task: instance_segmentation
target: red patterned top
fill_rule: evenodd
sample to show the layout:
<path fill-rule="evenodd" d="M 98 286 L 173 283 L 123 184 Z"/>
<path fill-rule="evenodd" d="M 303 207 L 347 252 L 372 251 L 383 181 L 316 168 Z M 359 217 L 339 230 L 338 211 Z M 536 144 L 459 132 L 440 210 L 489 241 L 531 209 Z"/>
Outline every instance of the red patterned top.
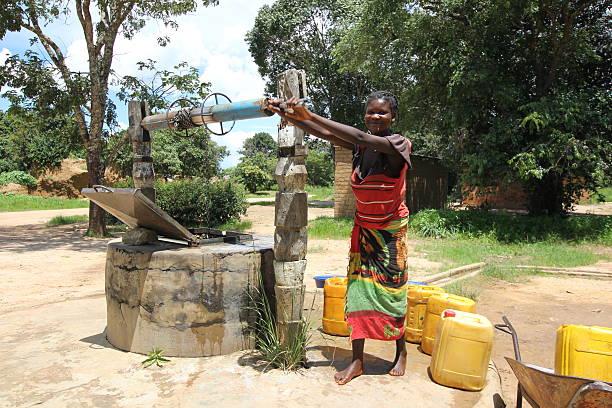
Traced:
<path fill-rule="evenodd" d="M 410 155 L 410 145 L 404 137 L 398 134 L 394 134 L 385 137 L 404 159 L 404 163 L 399 173 L 390 168 L 387 154 L 360 146 L 356 146 L 353 156 L 353 171 L 351 177 L 351 186 L 356 198 L 355 223 L 365 228 L 378 229 L 384 229 L 390 221 L 408 216 L 409 211 L 405 203 L 405 196 L 406 188 L 405 181 L 407 169 L 411 168 Z"/>

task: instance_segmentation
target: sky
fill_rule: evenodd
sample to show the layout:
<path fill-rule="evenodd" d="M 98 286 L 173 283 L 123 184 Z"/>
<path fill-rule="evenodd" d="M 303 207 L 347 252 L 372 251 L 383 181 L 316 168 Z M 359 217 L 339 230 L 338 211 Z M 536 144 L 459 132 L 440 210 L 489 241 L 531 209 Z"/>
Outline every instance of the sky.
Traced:
<path fill-rule="evenodd" d="M 135 63 L 149 59 L 157 60 L 159 69 L 169 69 L 183 61 L 199 69 L 201 81 L 212 83 L 211 91 L 224 93 L 234 102 L 262 97 L 264 90 L 264 81 L 259 74 L 248 50 L 248 46 L 244 39 L 247 31 L 251 29 L 258 11 L 264 4 L 271 4 L 275 0 L 221 0 L 217 7 L 200 7 L 194 14 L 177 18 L 178 30 L 166 28 L 161 22 L 152 21 L 131 40 L 118 36 L 115 47 L 112 69 L 119 75 L 141 76 L 142 72 L 138 71 Z M 68 19 L 63 19 L 51 25 L 47 29 L 66 55 L 68 64 L 72 71 L 87 71 L 87 54 L 81 27 L 73 13 Z M 239 158 L 238 151 L 245 139 L 259 132 L 266 132 L 276 137 L 278 117 L 237 121 L 233 130 L 225 136 L 212 136 L 217 143 L 227 147 L 231 154 L 222 161 L 222 168 L 236 166 Z M 8 33 L 0 42 L 0 65 L 9 55 L 20 54 L 30 48 L 29 39 L 34 36 L 26 30 L 18 33 Z M 116 89 L 111 87 L 109 95 L 116 102 L 118 121 L 123 128 L 127 127 L 127 110 L 125 104 L 114 97 Z M 172 41 L 165 47 L 158 46 L 157 38 L 163 35 L 168 35 Z M 40 45 L 35 45 L 32 49 L 46 56 Z M 0 109 L 7 109 L 7 100 L 0 100 Z"/>

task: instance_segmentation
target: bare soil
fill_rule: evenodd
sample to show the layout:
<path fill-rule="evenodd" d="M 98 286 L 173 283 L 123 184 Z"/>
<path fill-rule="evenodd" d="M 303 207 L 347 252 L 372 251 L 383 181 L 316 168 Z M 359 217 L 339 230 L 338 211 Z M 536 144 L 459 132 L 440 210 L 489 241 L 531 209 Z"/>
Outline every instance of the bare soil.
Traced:
<path fill-rule="evenodd" d="M 22 213 L 0 213 L 0 317 L 18 313 L 27 315 L 29 310 L 36 310 L 74 300 L 101 299 L 104 295 L 104 269 L 107 240 L 82 237 L 87 225 L 81 224 L 46 228 L 43 222 L 59 214 L 87 213 L 87 208 L 73 210 L 37 211 Z M 539 276 L 517 283 L 498 281 L 485 282 L 478 304 L 478 311 L 486 316 L 494 323 L 501 323 L 504 315 L 508 317 L 518 332 L 523 361 L 553 368 L 556 329 L 563 324 L 579 324 L 612 327 L 612 280 Z M 306 276 L 307 291 L 312 294 L 317 293 L 312 277 L 321 274 L 345 274 L 349 240 L 310 240 Z M 503 357 L 514 357 L 510 335 L 496 332 L 492 358 L 500 371 L 506 402 L 513 407 L 516 390 L 516 381 Z M 251 206 L 245 218 L 253 222 L 250 232 L 265 235 L 273 235 L 273 206 Z M 414 271 L 410 279 L 415 280 L 439 266 L 414 253 L 409 259 Z M 309 208 L 309 219 L 322 215 L 333 216 L 333 208 Z M 597 266 L 612 269 L 609 262 Z M 599 248 L 608 253 L 610 248 Z"/>

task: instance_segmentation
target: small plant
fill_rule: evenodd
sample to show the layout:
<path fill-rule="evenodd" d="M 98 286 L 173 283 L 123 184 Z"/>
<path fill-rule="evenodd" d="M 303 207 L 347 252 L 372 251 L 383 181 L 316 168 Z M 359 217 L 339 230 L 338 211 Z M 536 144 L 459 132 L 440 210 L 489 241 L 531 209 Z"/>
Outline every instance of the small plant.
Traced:
<path fill-rule="evenodd" d="M 154 364 L 159 367 L 162 367 L 166 363 L 170 361 L 168 358 L 163 357 L 164 351 L 158 348 L 156 348 L 148 354 L 148 358 L 142 361 L 143 368 L 146 368 Z"/>
<path fill-rule="evenodd" d="M 446 292 L 459 296 L 465 297 L 476 301 L 480 295 L 480 291 L 478 287 L 470 285 L 472 279 L 465 279 L 467 280 L 462 280 L 445 285 L 444 288 Z"/>

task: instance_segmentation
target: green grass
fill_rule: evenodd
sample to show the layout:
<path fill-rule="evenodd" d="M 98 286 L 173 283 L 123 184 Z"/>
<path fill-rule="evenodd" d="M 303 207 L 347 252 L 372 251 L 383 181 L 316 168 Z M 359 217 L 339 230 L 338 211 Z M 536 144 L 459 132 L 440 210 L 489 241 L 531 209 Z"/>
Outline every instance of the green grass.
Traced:
<path fill-rule="evenodd" d="M 512 282 L 523 282 L 527 280 L 527 277 L 537 275 L 550 275 L 535 269 L 519 269 L 508 267 L 504 265 L 486 265 L 479 276 Z"/>
<path fill-rule="evenodd" d="M 89 201 L 81 199 L 41 198 L 43 197 L 35 196 L 6 193 L 0 193 L 0 212 L 30 211 L 35 210 L 71 209 L 72 208 L 85 208 L 89 206 Z"/>
<path fill-rule="evenodd" d="M 275 189 L 271 189 L 273 190 L 264 190 L 258 191 L 254 193 L 247 193 L 246 197 L 249 198 L 266 198 L 271 197 L 269 198 L 274 198 L 276 193 L 279 190 Z"/>
<path fill-rule="evenodd" d="M 335 190 L 333 186 L 325 186 L 327 187 L 319 186 L 314 186 L 306 185 L 305 188 L 308 194 L 308 200 L 326 201 L 330 201 L 334 199 Z"/>
<path fill-rule="evenodd" d="M 593 253 L 586 245 L 550 241 L 530 243 L 505 243 L 496 241 L 492 239 L 430 239 L 425 239 L 414 249 L 419 252 L 425 253 L 428 260 L 441 263 L 443 270 L 479 262 L 496 263 L 506 265 L 514 265 L 518 264 L 540 266 L 567 267 L 574 267 L 592 264 L 602 259 L 610 259 L 606 255 Z"/>
<path fill-rule="evenodd" d="M 423 237 L 466 239 L 464 238 L 488 238 L 498 242 L 511 243 L 518 243 L 552 241 L 599 244 L 612 246 L 612 216 L 600 215 L 579 215 L 562 218 L 558 217 L 532 217 L 501 213 L 492 213 L 481 210 L 423 210 L 410 217 L 410 229 Z"/>
<path fill-rule="evenodd" d="M 603 196 L 603 202 L 612 202 L 612 186 L 607 187 L 601 188 L 596 191 Z M 597 195 L 592 195 L 590 198 L 579 203 L 582 204 L 586 205 L 593 204 L 597 204 L 602 202 Z"/>
<path fill-rule="evenodd" d="M 318 217 L 315 220 L 309 221 L 308 230 L 308 234 L 309 238 L 318 239 L 343 239 L 341 240 L 349 239 L 353 225 L 353 219 L 346 217 L 342 218 Z"/>
<path fill-rule="evenodd" d="M 53 218 L 47 222 L 47 226 L 55 226 L 71 224 L 82 222 L 88 220 L 88 216 L 84 215 L 64 216 L 60 215 Z"/>
<path fill-rule="evenodd" d="M 223 224 L 214 227 L 217 229 L 223 230 L 244 231 L 252 227 L 252 222 L 250 221 L 230 221 Z"/>

